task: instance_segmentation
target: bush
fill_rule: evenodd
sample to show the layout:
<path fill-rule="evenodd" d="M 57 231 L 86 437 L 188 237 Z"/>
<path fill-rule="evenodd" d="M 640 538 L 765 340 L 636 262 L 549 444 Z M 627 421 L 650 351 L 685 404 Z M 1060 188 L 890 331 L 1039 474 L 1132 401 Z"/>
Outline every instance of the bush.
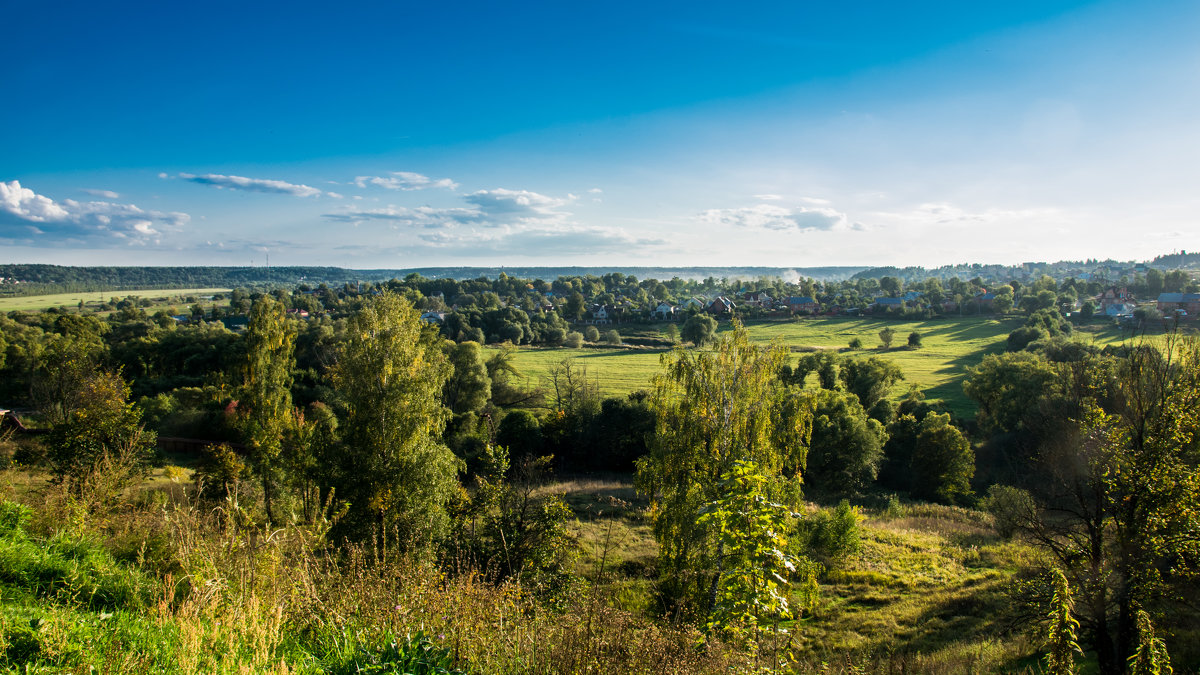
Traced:
<path fill-rule="evenodd" d="M 859 552 L 861 548 L 859 525 L 860 516 L 847 500 L 842 500 L 834 510 L 820 510 L 806 521 L 802 528 L 805 532 L 809 549 L 812 553 L 829 561 L 839 561 Z"/>
<path fill-rule="evenodd" d="M 849 342 L 849 350 L 860 350 L 863 348 L 863 344 L 862 340 L 858 337 L 853 337 Z"/>
<path fill-rule="evenodd" d="M 583 330 L 583 338 L 589 342 L 599 342 L 600 336 L 598 329 L 594 326 L 589 325 Z"/>
<path fill-rule="evenodd" d="M 1036 514 L 1037 506 L 1029 492 L 1016 487 L 1000 485 L 993 485 L 981 503 L 984 510 L 993 516 L 995 529 L 1003 538 L 1011 538 L 1017 531 L 1021 523 L 1026 522 Z"/>
<path fill-rule="evenodd" d="M 619 345 L 623 343 L 620 334 L 615 329 L 607 331 L 604 335 L 604 342 L 611 345 Z"/>
<path fill-rule="evenodd" d="M 913 348 L 920 348 L 922 345 L 922 335 L 918 332 L 914 331 L 908 335 L 908 347 Z"/>
<path fill-rule="evenodd" d="M 563 345 L 570 348 L 577 348 L 581 347 L 584 341 L 584 335 L 577 331 L 572 331 L 567 333 L 563 341 Z"/>

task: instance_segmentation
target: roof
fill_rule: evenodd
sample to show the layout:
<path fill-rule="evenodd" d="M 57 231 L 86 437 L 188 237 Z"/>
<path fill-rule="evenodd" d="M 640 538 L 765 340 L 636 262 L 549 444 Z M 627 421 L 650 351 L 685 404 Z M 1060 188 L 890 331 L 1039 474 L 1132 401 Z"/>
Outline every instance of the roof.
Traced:
<path fill-rule="evenodd" d="M 1158 297 L 1157 302 L 1164 303 L 1172 303 L 1195 302 L 1200 301 L 1200 293 L 1161 293 Z"/>
<path fill-rule="evenodd" d="M 814 298 L 807 296 L 790 296 L 785 300 L 785 304 L 818 304 Z"/>

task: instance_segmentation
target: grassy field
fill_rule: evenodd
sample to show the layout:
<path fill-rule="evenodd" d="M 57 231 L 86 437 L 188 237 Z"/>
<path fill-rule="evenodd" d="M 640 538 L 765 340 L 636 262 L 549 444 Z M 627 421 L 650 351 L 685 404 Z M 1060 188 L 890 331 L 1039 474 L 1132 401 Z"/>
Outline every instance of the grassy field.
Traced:
<path fill-rule="evenodd" d="M 961 382 L 967 368 L 978 365 L 987 354 L 1003 352 L 1007 334 L 1024 323 L 1024 317 L 1002 318 L 974 317 L 950 318 L 922 321 L 900 321 L 855 317 L 801 319 L 797 321 L 757 323 L 747 326 L 753 341 L 764 344 L 777 340 L 794 351 L 797 360 L 803 352 L 815 349 L 830 349 L 856 357 L 880 356 L 895 362 L 902 370 L 906 379 L 893 387 L 893 397 L 903 397 L 913 384 L 924 392 L 928 400 L 941 402 L 945 408 L 961 418 L 974 417 L 975 405 L 963 395 Z M 648 386 L 651 377 L 660 370 L 660 359 L 666 349 L 580 348 L 520 348 L 513 361 L 523 376 L 525 386 L 544 384 L 551 369 L 565 358 L 573 358 L 598 385 L 602 396 L 620 396 Z M 1100 346 L 1128 341 L 1132 333 L 1115 328 L 1103 320 L 1076 330 L 1076 338 Z M 616 326 L 624 337 L 664 337 L 667 324 Z M 895 331 L 892 349 L 880 350 L 879 332 L 886 327 Z M 906 348 L 908 336 L 912 331 L 922 334 L 922 346 L 918 349 Z M 864 348 L 858 351 L 848 351 L 849 341 L 859 337 Z"/>
<path fill-rule="evenodd" d="M 169 298 L 182 298 L 192 295 L 209 295 L 217 293 L 227 293 L 231 289 L 223 288 L 194 288 L 190 289 L 160 289 L 82 292 L 35 296 L 21 296 L 0 298 L 0 312 L 17 311 L 35 311 L 59 306 L 76 307 L 81 300 L 86 304 L 107 302 L 113 297 L 125 298 L 131 296 L 166 302 Z"/>
<path fill-rule="evenodd" d="M 1035 551 L 1028 545 L 997 536 L 987 515 L 962 508 L 914 504 L 860 510 L 861 551 L 842 560 L 828 561 L 816 605 L 795 628 L 794 646 L 803 657 L 795 672 L 920 672 L 924 673 L 1019 672 L 1036 667 L 1040 643 L 1029 634 L 1012 628 L 1020 624 L 1020 606 L 1014 604 L 1011 590 L 1017 576 L 1040 565 Z M 580 572 L 594 582 L 602 574 L 612 602 L 629 611 L 648 611 L 657 549 L 646 512 L 647 502 L 633 490 L 629 476 L 612 476 L 566 479 L 546 488 L 562 495 L 578 517 L 576 536 L 581 549 Z M 854 665 L 840 671 L 822 669 L 821 663 L 847 665 L 848 658 Z"/>
<path fill-rule="evenodd" d="M 906 378 L 892 393 L 901 397 L 913 383 L 926 392 L 927 399 L 941 401 L 958 416 L 973 416 L 975 407 L 961 392 L 961 380 L 966 368 L 977 365 L 986 354 L 1002 351 L 1006 335 L 1021 323 L 1019 319 L 1002 320 L 971 318 L 913 322 L 901 322 L 859 318 L 832 318 L 748 325 L 752 340 L 765 344 L 775 340 L 796 351 L 814 349 L 845 349 L 852 338 L 860 337 L 866 349 L 846 354 L 880 355 L 893 361 L 902 368 Z M 552 367 L 568 356 L 587 369 L 587 375 L 598 383 L 602 396 L 617 396 L 648 386 L 651 376 L 660 370 L 661 350 L 593 349 L 520 349 L 513 361 L 530 386 L 543 382 Z M 878 331 L 890 326 L 896 333 L 893 345 L 905 345 L 908 334 L 915 331 L 923 335 L 923 346 L 916 350 L 895 347 L 885 352 L 875 349 L 879 343 Z M 651 334 L 645 328 L 639 327 L 642 335 Z"/>

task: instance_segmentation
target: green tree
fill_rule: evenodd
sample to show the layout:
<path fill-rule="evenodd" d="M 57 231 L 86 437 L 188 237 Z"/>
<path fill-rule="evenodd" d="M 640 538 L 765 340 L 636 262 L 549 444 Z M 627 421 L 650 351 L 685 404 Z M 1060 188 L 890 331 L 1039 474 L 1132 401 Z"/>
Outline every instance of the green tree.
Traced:
<path fill-rule="evenodd" d="M 585 327 L 583 334 L 585 340 L 589 342 L 598 342 L 600 338 L 599 330 L 593 325 L 590 325 Z"/>
<path fill-rule="evenodd" d="M 440 439 L 450 413 L 442 402 L 442 391 L 451 369 L 435 335 L 423 332 L 418 313 L 407 300 L 387 291 L 371 299 L 348 323 L 346 344 L 332 374 L 344 412 L 341 428 L 344 468 L 336 486 L 338 497 L 349 502 L 349 509 L 336 531 L 350 538 L 363 538 L 376 531 L 385 536 L 394 529 L 403 545 L 418 545 L 444 536 L 448 522 L 446 505 L 456 493 L 459 462 Z"/>
<path fill-rule="evenodd" d="M 583 295 L 579 292 L 575 290 L 570 296 L 566 302 L 563 311 L 564 317 L 571 321 L 579 321 L 583 316 L 585 309 L 585 300 Z"/>
<path fill-rule="evenodd" d="M 812 425 L 811 440 L 804 477 L 806 483 L 827 494 L 847 494 L 859 491 L 876 478 L 883 455 L 883 446 L 887 439 L 886 431 L 881 423 L 869 417 L 855 396 L 845 392 L 822 390 L 816 394 L 816 405 Z"/>
<path fill-rule="evenodd" d="M 771 478 L 759 472 L 758 465 L 752 461 L 738 461 L 721 476 L 718 498 L 701 509 L 697 523 L 716 532 L 719 548 L 723 553 L 722 565 L 724 572 L 719 578 L 708 625 L 737 639 L 747 639 L 754 644 L 761 624 L 789 619 L 796 615 L 790 602 L 792 579 L 798 577 L 803 598 L 810 604 L 815 598 L 815 577 L 820 571 L 818 564 L 792 554 L 789 539 L 790 522 L 800 515 L 768 497 Z"/>
<path fill-rule="evenodd" d="M 846 390 L 858 397 L 861 406 L 873 417 L 885 423 L 891 420 L 877 416 L 877 408 L 887 397 L 893 385 L 905 378 L 901 369 L 891 361 L 873 356 L 863 359 L 842 359 L 838 376 Z"/>
<path fill-rule="evenodd" d="M 263 296 L 253 304 L 245 336 L 246 356 L 239 406 L 244 416 L 243 425 L 251 467 L 261 482 L 268 521 L 276 522 L 274 507 L 280 482 L 284 479 L 280 457 L 292 417 L 291 391 L 296 331 L 294 323 L 287 319 L 284 306 L 269 296 Z"/>
<path fill-rule="evenodd" d="M 1039 479 L 1033 491 L 1041 510 L 1029 513 L 1017 524 L 1070 575 L 1078 599 L 1079 617 L 1104 675 L 1120 673 L 1125 669 L 1124 655 L 1132 654 L 1141 637 L 1135 620 L 1137 610 L 1159 607 L 1189 592 L 1200 575 L 1196 561 L 1200 560 L 1200 475 L 1194 470 L 1200 429 L 1200 342 L 1169 338 L 1162 347 L 1142 345 L 1131 348 L 1116 377 L 1117 396 L 1095 395 L 1086 399 L 1074 441 L 1046 444 L 1038 458 Z M 1095 403 L 1106 402 L 1107 411 Z"/>
<path fill-rule="evenodd" d="M 684 340 L 692 343 L 698 347 L 703 346 L 711 341 L 716 333 L 717 321 L 712 317 L 706 314 L 699 313 L 691 316 L 685 322 L 680 332 L 680 337 Z"/>
<path fill-rule="evenodd" d="M 908 347 L 916 349 L 922 347 L 922 335 L 918 332 L 915 331 L 910 333 L 908 337 L 907 342 Z"/>
<path fill-rule="evenodd" d="M 877 333 L 880 339 L 881 348 L 885 350 L 890 349 L 892 343 L 894 338 L 895 332 L 891 327 L 887 327 Z"/>
<path fill-rule="evenodd" d="M 729 564 L 725 542 L 712 521 L 697 518 L 702 508 L 729 495 L 722 492 L 721 481 L 740 462 L 755 462 L 757 472 L 764 477 L 764 497 L 789 505 L 798 498 L 800 478 L 804 467 L 811 422 L 810 397 L 781 385 L 776 375 L 789 356 L 782 344 L 764 348 L 751 344 L 746 330 L 735 321 L 734 330 L 719 339 L 713 351 L 690 351 L 678 348 L 662 357 L 664 372 L 655 376 L 651 404 L 657 419 L 655 441 L 650 453 L 637 461 L 639 491 L 651 495 L 653 526 L 659 549 L 661 588 L 673 611 L 697 610 L 706 616 L 715 607 Z"/>
<path fill-rule="evenodd" d="M 609 330 L 604 335 L 604 340 L 606 344 L 613 345 L 622 345 L 622 340 L 618 331 L 614 330 Z"/>
<path fill-rule="evenodd" d="M 974 454 L 967 439 L 950 421 L 949 415 L 930 412 L 921 420 L 911 461 L 912 495 L 916 498 L 950 504 L 964 503 L 971 496 L 970 479 L 974 476 L 975 468 Z"/>
<path fill-rule="evenodd" d="M 74 495 L 86 497 L 97 507 L 109 506 L 123 489 L 146 470 L 155 442 L 155 433 L 143 431 L 140 413 L 128 400 L 130 388 L 118 374 L 99 370 L 82 382 L 76 394 L 76 404 L 70 411 L 66 420 L 56 425 L 47 436 L 47 460 L 54 479 L 65 484 Z"/>
<path fill-rule="evenodd" d="M 455 415 L 479 410 L 487 403 L 491 396 L 491 383 L 480 345 L 472 341 L 457 343 L 447 341 L 443 347 L 452 368 L 451 376 L 447 379 L 443 391 L 443 397 L 446 405 Z"/>

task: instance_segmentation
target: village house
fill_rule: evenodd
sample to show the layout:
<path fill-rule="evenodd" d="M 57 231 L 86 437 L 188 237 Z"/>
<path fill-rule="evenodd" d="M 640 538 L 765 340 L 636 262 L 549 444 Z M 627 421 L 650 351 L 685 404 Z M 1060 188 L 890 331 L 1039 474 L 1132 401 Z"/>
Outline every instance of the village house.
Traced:
<path fill-rule="evenodd" d="M 791 313 L 805 312 L 814 313 L 818 311 L 819 305 L 815 298 L 808 296 L 789 296 L 783 300 L 782 304 Z"/>
<path fill-rule="evenodd" d="M 716 296 L 708 305 L 704 310 L 711 315 L 725 315 L 732 314 L 737 307 L 732 300 L 724 296 Z"/>
<path fill-rule="evenodd" d="M 1186 312 L 1186 315 L 1193 318 L 1200 314 L 1200 293 L 1162 293 L 1158 296 L 1157 303 L 1157 309 L 1166 315 L 1179 311 Z"/>
<path fill-rule="evenodd" d="M 1133 303 L 1135 299 L 1133 295 L 1124 287 L 1119 288 L 1114 286 L 1110 288 L 1096 298 L 1096 300 L 1106 315 L 1108 312 L 1107 310 L 1110 305 L 1117 304 L 1126 304 Z"/>

